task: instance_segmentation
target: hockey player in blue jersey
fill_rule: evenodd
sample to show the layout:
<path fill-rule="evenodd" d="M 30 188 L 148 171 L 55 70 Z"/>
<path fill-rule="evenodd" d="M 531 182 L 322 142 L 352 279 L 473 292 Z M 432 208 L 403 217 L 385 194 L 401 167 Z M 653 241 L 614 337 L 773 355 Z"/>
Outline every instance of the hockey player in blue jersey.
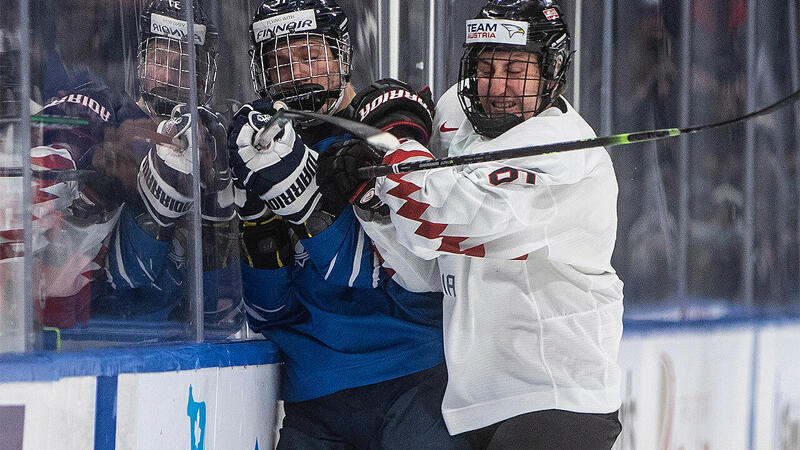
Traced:
<path fill-rule="evenodd" d="M 186 30 L 185 13 L 179 1 L 151 0 L 146 4 L 140 17 L 137 83 L 140 96 L 138 106 L 157 126 L 155 131 L 167 136 L 169 141 L 131 148 L 138 170 L 133 188 L 137 193 L 121 214 L 119 226 L 114 232 L 107 261 L 108 282 L 95 303 L 98 309 L 114 314 L 126 313 L 126 309 L 139 316 L 162 320 L 170 319 L 187 320 L 189 313 L 187 291 L 187 251 L 189 243 L 189 226 L 183 220 L 192 207 L 191 115 L 187 105 L 190 93 L 188 62 L 189 43 L 169 31 L 170 27 Z M 206 106 L 211 100 L 216 73 L 217 29 L 199 5 L 194 3 L 194 20 L 198 101 L 200 165 L 203 242 L 204 298 L 207 323 L 223 320 L 226 314 L 235 312 L 240 303 L 232 188 L 225 144 L 226 132 L 222 119 Z"/>
<path fill-rule="evenodd" d="M 398 89 L 418 99 L 405 85 L 388 81 L 372 86 L 358 97 L 349 81 L 351 51 L 346 17 L 340 7 L 331 0 L 265 1 L 258 7 L 250 29 L 253 83 L 261 99 L 243 107 L 234 117 L 228 138 L 235 183 L 243 190 L 236 200 L 243 223 L 241 228 L 243 293 L 249 325 L 277 344 L 284 355 L 283 395 L 285 412 L 278 445 L 280 449 L 355 448 L 466 448 L 466 442 L 449 436 L 442 421 L 440 406 L 446 379 L 442 350 L 440 294 L 414 291 L 424 273 L 402 270 L 402 256 L 390 250 L 378 254 L 345 200 L 320 196 L 315 180 L 316 156 L 326 148 L 349 139 L 344 129 L 315 121 L 289 124 L 279 131 L 263 128 L 278 100 L 292 108 L 352 118 L 352 107 Z M 423 140 L 430 134 L 431 116 L 423 102 L 403 101 L 402 95 L 392 102 L 396 114 L 386 114 L 382 126 L 395 131 L 417 132 Z M 297 19 L 302 26 L 286 25 Z"/>

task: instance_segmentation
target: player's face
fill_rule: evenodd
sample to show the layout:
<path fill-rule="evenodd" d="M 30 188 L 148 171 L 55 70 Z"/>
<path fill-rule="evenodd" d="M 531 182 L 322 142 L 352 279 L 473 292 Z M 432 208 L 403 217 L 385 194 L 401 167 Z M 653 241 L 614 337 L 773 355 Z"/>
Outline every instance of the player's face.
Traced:
<path fill-rule="evenodd" d="M 264 60 L 267 67 L 268 74 L 273 86 L 278 92 L 292 90 L 303 85 L 312 84 L 320 85 L 326 90 L 338 89 L 340 84 L 340 65 L 329 45 L 324 40 L 321 36 L 300 36 L 289 39 L 279 39 L 276 43 L 275 47 L 267 52 Z"/>
<path fill-rule="evenodd" d="M 183 43 L 172 39 L 154 38 L 149 41 L 145 51 L 140 56 L 139 76 L 143 89 L 148 92 L 157 93 L 161 96 L 177 101 L 184 102 L 188 100 L 188 92 L 190 84 L 189 57 Z M 205 88 L 205 75 L 207 71 L 207 65 L 204 65 L 204 56 L 201 51 L 197 56 L 197 89 L 202 92 Z"/>
<path fill-rule="evenodd" d="M 538 106 L 539 99 L 540 73 L 537 55 L 526 52 L 498 51 L 491 49 L 485 49 L 478 54 L 477 69 L 477 89 L 481 104 L 484 110 L 489 116 L 507 114 L 519 116 L 526 120 L 533 116 Z"/>

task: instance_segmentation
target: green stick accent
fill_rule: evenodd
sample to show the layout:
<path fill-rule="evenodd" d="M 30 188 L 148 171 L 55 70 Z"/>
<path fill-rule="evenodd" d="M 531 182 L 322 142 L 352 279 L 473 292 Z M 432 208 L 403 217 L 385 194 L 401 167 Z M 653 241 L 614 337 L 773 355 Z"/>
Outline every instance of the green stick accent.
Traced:
<path fill-rule="evenodd" d="M 38 123 L 60 124 L 69 125 L 88 125 L 90 121 L 83 119 L 79 119 L 75 118 L 52 116 L 46 116 L 34 115 L 30 117 L 31 122 Z"/>

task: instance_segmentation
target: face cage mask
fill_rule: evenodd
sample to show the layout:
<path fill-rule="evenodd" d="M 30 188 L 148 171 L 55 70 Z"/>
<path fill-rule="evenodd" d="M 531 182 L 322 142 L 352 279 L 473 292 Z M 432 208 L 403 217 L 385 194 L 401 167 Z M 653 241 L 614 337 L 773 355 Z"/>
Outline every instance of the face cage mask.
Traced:
<path fill-rule="evenodd" d="M 540 62 L 544 55 L 536 53 L 536 62 L 511 65 L 511 52 L 525 52 L 518 49 L 487 45 L 468 48 L 461 60 L 459 78 L 458 97 L 466 116 L 477 133 L 492 138 L 496 137 L 528 119 L 539 114 L 548 108 L 557 97 L 564 70 L 559 74 L 556 80 L 532 73 L 531 63 L 535 64 L 540 74 L 546 70 Z M 499 75 L 492 73 L 495 61 L 500 61 L 503 66 L 512 70 L 523 69 L 517 73 L 510 71 Z M 489 72 L 479 74 L 479 60 L 487 63 L 486 69 L 481 64 L 481 70 L 489 70 Z M 538 82 L 538 87 L 532 90 L 532 84 Z M 496 55 L 502 51 L 508 55 Z M 517 57 L 512 61 L 520 61 Z"/>
<path fill-rule="evenodd" d="M 251 68 L 251 75 L 255 92 L 259 95 L 282 101 L 291 109 L 332 114 L 341 104 L 348 81 L 351 66 L 349 41 L 315 33 L 307 33 L 281 36 L 275 39 L 258 44 L 252 53 Z M 325 48 L 330 48 L 331 57 Z M 317 36 L 319 40 L 310 40 Z"/>
<path fill-rule="evenodd" d="M 184 103 L 188 103 L 190 95 L 188 56 L 187 43 L 164 37 L 150 37 L 141 45 L 138 57 L 138 66 L 137 70 L 140 93 L 151 113 L 162 116 L 169 115 L 174 106 Z M 198 105 L 205 105 L 209 103 L 213 94 L 213 89 L 216 76 L 216 66 L 215 55 L 197 45 L 196 49 Z"/>

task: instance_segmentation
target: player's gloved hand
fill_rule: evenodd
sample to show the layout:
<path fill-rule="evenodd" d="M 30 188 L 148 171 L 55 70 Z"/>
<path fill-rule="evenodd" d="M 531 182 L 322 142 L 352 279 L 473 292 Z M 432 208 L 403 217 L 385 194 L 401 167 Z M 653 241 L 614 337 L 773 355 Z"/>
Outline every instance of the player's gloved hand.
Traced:
<path fill-rule="evenodd" d="M 271 214 L 255 221 L 243 221 L 240 226 L 240 235 L 241 253 L 244 260 L 252 267 L 260 269 L 276 269 L 292 264 L 294 252 L 294 245 L 290 236 L 287 224 L 278 216 Z"/>
<path fill-rule="evenodd" d="M 269 99 L 261 99 L 251 104 L 244 105 L 234 116 L 229 132 L 228 149 L 235 182 L 237 186 L 254 194 L 265 202 L 270 210 L 295 224 L 304 222 L 310 215 L 321 196 L 316 182 L 317 162 L 317 153 L 303 144 L 290 122 L 265 128 L 275 110 Z"/>
<path fill-rule="evenodd" d="M 235 214 L 233 183 L 227 148 L 227 133 L 226 128 L 221 117 L 204 108 L 198 108 L 199 114 L 204 127 L 208 132 L 205 136 L 204 143 L 201 147 L 201 213 L 204 220 L 215 222 L 225 222 L 231 220 Z"/>
<path fill-rule="evenodd" d="M 149 215 L 161 227 L 170 227 L 190 210 L 193 204 L 191 196 L 192 174 L 192 152 L 187 150 L 187 143 L 191 146 L 190 118 L 186 115 L 179 115 L 159 123 L 158 132 L 172 138 L 172 144 L 156 144 L 152 146 L 141 163 L 137 178 L 137 190 Z"/>
<path fill-rule="evenodd" d="M 222 222 L 229 221 L 235 215 L 231 173 L 227 149 L 227 132 L 222 117 L 201 105 L 198 109 L 199 124 L 198 131 L 200 160 L 201 214 L 204 220 L 215 222 Z M 170 119 L 163 121 L 159 128 L 159 132 L 171 134 L 170 124 L 179 122 L 189 127 L 172 135 L 173 143 L 186 152 L 191 153 L 192 140 L 191 129 L 191 113 L 188 105 L 182 104 L 173 108 Z"/>
<path fill-rule="evenodd" d="M 375 180 L 362 180 L 357 177 L 357 169 L 361 167 L 380 164 L 383 159 L 383 153 L 373 148 L 361 140 L 342 140 L 334 143 L 330 146 L 320 155 L 318 180 L 323 196 L 341 204 L 349 203 L 364 210 L 377 212 L 381 214 L 388 214 L 388 208 L 381 201 L 375 193 Z"/>
<path fill-rule="evenodd" d="M 430 89 L 426 87 L 417 93 L 405 83 L 391 78 L 385 78 L 375 82 L 357 94 L 351 103 L 353 119 L 374 126 L 390 133 L 399 138 L 411 138 L 426 146 L 431 135 L 434 107 Z"/>
<path fill-rule="evenodd" d="M 252 221 L 260 218 L 269 212 L 267 205 L 262 199 L 250 191 L 245 190 L 235 185 L 234 190 L 234 194 L 237 214 L 241 220 L 247 220 Z"/>

